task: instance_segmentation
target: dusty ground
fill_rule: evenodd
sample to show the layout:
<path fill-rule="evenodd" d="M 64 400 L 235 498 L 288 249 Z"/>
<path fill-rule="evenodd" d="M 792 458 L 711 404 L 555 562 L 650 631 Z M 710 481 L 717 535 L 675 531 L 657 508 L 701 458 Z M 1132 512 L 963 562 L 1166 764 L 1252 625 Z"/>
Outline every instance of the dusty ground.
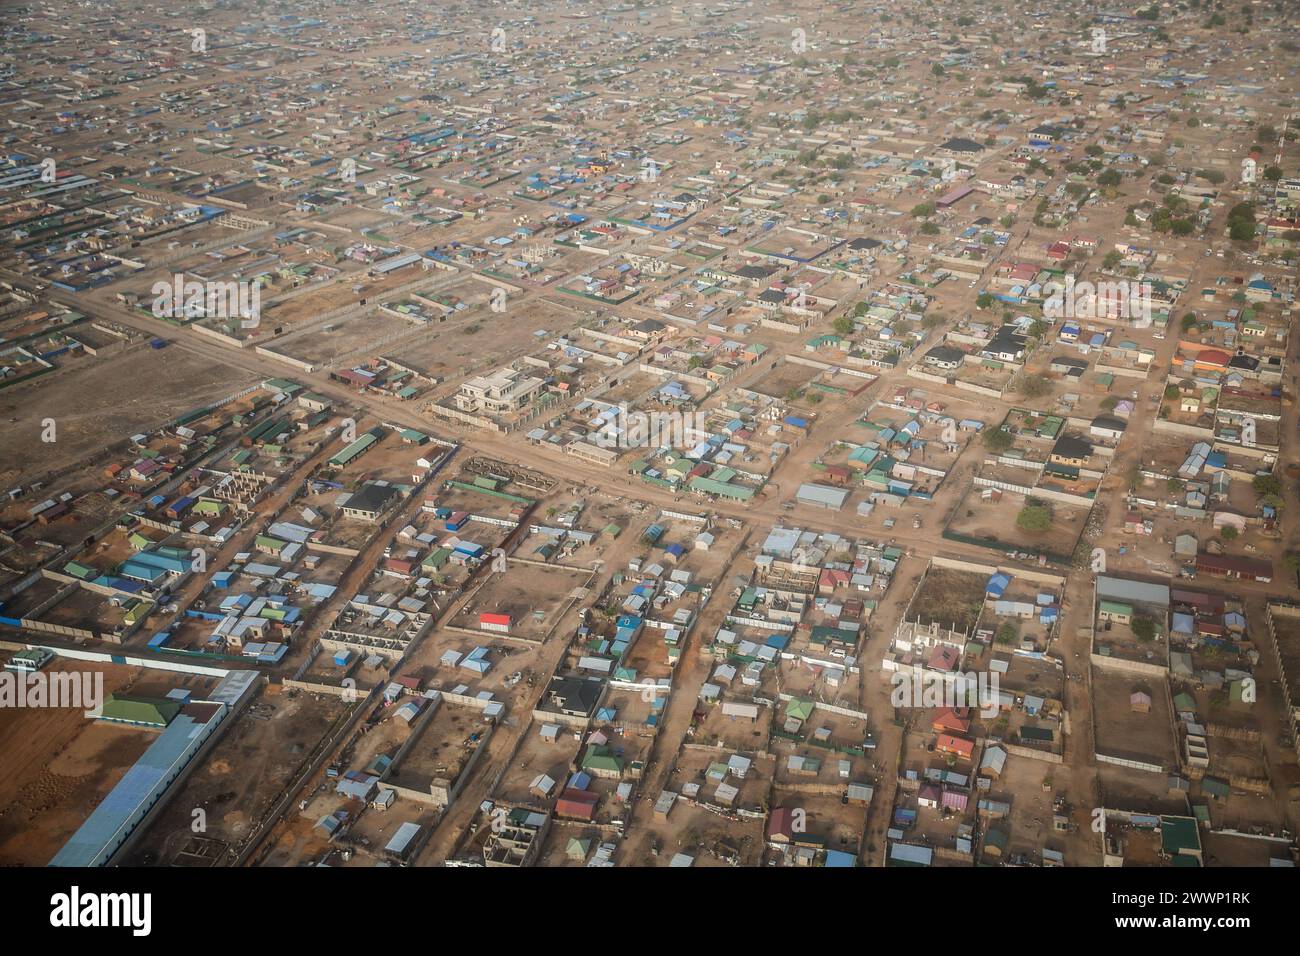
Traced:
<path fill-rule="evenodd" d="M 0 486 L 7 487 L 50 470 L 71 465 L 105 446 L 142 430 L 153 428 L 184 412 L 239 391 L 255 379 L 248 372 L 171 347 L 155 350 L 146 346 L 82 364 L 0 392 Z M 45 418 L 55 420 L 54 443 L 41 441 Z M 147 383 L 167 382 L 168 388 L 142 387 Z"/>
<path fill-rule="evenodd" d="M 200 837 L 227 846 L 237 845 L 268 810 L 327 731 L 347 710 L 340 698 L 298 692 L 269 693 L 266 686 L 239 717 L 201 767 L 197 768 L 175 793 L 167 808 L 139 841 L 127 860 L 130 865 L 194 865 L 188 845 L 195 834 L 192 829 L 193 809 L 202 808 L 206 811 L 207 829 Z"/>
<path fill-rule="evenodd" d="M 1092 672 L 1093 715 L 1096 727 L 1098 751 L 1105 754 L 1170 767 L 1174 766 L 1176 741 L 1171 723 L 1171 700 L 1167 682 L 1138 675 L 1129 675 L 1093 667 Z M 1151 704 L 1149 713 L 1134 712 L 1130 704 L 1130 694 L 1140 689 L 1150 694 Z M 1160 776 L 1138 771 L 1128 772 L 1145 776 Z"/>
<path fill-rule="evenodd" d="M 93 722 L 79 709 L 4 709 L 0 709 L 0 753 L 4 753 L 3 772 L 0 776 L 0 865 L 41 866 L 47 863 L 155 739 L 154 731 Z M 143 673 L 139 668 L 58 661 L 42 673 L 103 673 L 104 696 L 129 687 Z"/>

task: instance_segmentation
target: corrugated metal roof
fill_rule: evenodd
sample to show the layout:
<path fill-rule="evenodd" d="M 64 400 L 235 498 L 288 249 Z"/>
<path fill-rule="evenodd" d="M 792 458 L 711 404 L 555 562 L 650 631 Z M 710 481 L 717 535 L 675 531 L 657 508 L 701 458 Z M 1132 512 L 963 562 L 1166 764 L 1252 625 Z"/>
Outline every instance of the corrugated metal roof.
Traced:
<path fill-rule="evenodd" d="M 1098 597 L 1126 601 L 1133 601 L 1168 606 L 1170 598 L 1170 591 L 1168 586 L 1099 575 L 1096 580 Z"/>
<path fill-rule="evenodd" d="M 797 500 L 835 509 L 840 509 L 849 494 L 848 490 L 834 488 L 813 483 L 805 483 L 800 485 L 796 494 Z"/>
<path fill-rule="evenodd" d="M 175 718 L 124 776 L 50 862 L 49 866 L 68 867 L 103 866 L 138 823 L 152 802 L 156 788 L 162 787 L 177 774 L 204 738 L 205 725 L 197 723 L 184 713 Z"/>

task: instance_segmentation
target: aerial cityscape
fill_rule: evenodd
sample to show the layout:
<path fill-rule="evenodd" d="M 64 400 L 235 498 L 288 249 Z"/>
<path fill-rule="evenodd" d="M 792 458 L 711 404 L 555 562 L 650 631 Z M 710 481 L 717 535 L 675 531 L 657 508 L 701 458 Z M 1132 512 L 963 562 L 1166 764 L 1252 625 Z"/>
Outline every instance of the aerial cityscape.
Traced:
<path fill-rule="evenodd" d="M 1300 7 L 1292 0 L 1172 0 L 1111 5 L 1044 0 L 518 2 L 37 0 L 3 4 L 0 98 L 0 866 L 29 868 L 554 867 L 1294 867 L 1300 856 L 1300 336 L 1294 336 L 1300 241 Z"/>

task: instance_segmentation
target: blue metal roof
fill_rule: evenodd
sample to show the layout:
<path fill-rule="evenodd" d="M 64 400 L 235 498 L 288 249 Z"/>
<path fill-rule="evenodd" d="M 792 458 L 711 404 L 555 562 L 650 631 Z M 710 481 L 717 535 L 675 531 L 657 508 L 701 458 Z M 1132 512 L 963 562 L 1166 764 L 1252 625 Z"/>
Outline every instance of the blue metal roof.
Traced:
<path fill-rule="evenodd" d="M 50 862 L 49 866 L 68 867 L 103 866 L 142 818 L 166 784 L 178 774 L 201 742 L 198 732 L 204 727 L 185 714 L 179 714 L 130 769 Z"/>

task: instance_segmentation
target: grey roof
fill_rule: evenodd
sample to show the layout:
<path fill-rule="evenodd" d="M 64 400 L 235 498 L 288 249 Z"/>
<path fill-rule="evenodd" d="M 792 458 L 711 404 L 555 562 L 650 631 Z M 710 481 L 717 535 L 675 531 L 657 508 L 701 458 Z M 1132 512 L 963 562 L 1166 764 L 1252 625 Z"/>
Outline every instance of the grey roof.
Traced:
<path fill-rule="evenodd" d="M 384 848 L 387 852 L 402 854 L 420 831 L 420 825 L 413 822 L 404 822 Z"/>
<path fill-rule="evenodd" d="M 901 843 L 892 843 L 890 849 L 890 859 L 896 861 L 913 865 L 930 866 L 933 856 L 933 850 L 927 847 Z"/>
<path fill-rule="evenodd" d="M 849 490 L 834 488 L 814 483 L 805 483 L 799 486 L 796 496 L 799 501 L 817 504 L 826 507 L 837 509 L 841 508 L 849 494 Z"/>
<path fill-rule="evenodd" d="M 1004 768 L 1007 755 L 1005 751 L 998 747 L 994 746 L 986 749 L 981 761 L 980 770 L 991 769 L 996 773 L 1000 774 Z"/>
<path fill-rule="evenodd" d="M 861 783 L 851 782 L 847 788 L 847 793 L 850 799 L 868 802 L 873 798 L 874 789 L 869 785 Z"/>
<path fill-rule="evenodd" d="M 1170 590 L 1167 585 L 1157 584 L 1112 577 L 1102 575 L 1097 577 L 1096 582 L 1098 598 L 1126 601 L 1130 601 L 1167 606 L 1170 600 Z"/>

